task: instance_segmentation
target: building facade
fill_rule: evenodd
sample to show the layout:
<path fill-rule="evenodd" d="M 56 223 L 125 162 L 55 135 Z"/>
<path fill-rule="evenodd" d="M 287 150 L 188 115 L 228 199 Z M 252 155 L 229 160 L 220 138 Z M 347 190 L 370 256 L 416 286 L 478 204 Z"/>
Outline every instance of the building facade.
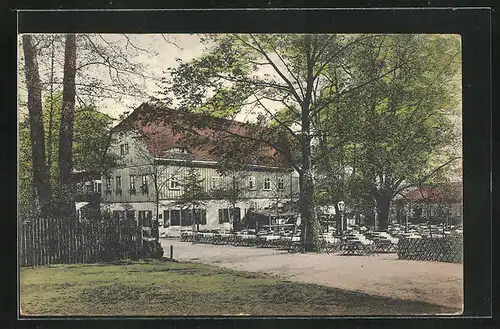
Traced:
<path fill-rule="evenodd" d="M 245 216 L 253 210 L 275 209 L 279 213 L 284 204 L 297 199 L 299 187 L 298 175 L 287 166 L 270 164 L 248 163 L 242 170 L 222 175 L 217 170 L 217 160 L 207 149 L 199 148 L 188 149 L 178 146 L 179 136 L 173 133 L 167 124 L 148 124 L 148 130 L 136 124 L 138 120 L 136 112 L 148 110 L 148 106 L 144 104 L 112 130 L 112 141 L 109 151 L 120 157 L 120 164 L 102 178 L 102 207 L 116 218 L 133 218 L 144 226 L 150 226 L 153 220 L 158 220 L 160 236 L 177 236 L 181 229 L 190 229 L 194 221 L 197 229 L 232 229 L 236 223 L 244 222 Z M 185 191 L 185 183 L 188 177 L 194 171 L 197 175 L 205 196 L 198 205 L 192 206 L 180 203 Z M 167 119 L 163 121 L 175 120 L 175 114 L 170 112 Z"/>

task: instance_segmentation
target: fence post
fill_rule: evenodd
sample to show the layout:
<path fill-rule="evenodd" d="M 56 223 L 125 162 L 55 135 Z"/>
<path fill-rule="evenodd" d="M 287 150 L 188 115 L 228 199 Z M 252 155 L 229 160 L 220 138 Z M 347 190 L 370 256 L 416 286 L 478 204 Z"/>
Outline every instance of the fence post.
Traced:
<path fill-rule="evenodd" d="M 173 257 L 173 245 L 170 245 L 170 258 L 172 261 Z"/>

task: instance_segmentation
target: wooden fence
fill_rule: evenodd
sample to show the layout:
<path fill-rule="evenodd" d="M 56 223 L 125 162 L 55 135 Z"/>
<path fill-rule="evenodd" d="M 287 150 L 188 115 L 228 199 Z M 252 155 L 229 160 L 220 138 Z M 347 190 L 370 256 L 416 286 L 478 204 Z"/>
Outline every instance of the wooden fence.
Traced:
<path fill-rule="evenodd" d="M 74 219 L 60 218 L 33 218 L 21 222 L 19 247 L 20 251 L 20 266 L 40 266 L 54 264 L 92 263 L 118 260 L 123 259 L 139 259 L 143 249 L 142 230 L 134 220 L 120 220 L 111 218 L 87 220 L 81 222 Z"/>
<path fill-rule="evenodd" d="M 398 243 L 398 258 L 408 260 L 433 261 L 445 262 L 462 263 L 463 261 L 463 240 L 461 236 L 450 236 L 452 237 L 438 238 L 406 239 L 400 239 Z"/>

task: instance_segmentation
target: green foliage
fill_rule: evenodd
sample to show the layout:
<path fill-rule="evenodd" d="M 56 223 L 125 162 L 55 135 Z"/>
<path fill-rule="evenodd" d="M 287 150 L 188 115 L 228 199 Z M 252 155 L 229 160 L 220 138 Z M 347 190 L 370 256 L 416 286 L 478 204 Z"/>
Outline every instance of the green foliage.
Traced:
<path fill-rule="evenodd" d="M 85 108 L 78 106 L 75 112 L 73 142 L 73 166 L 75 170 L 95 172 L 101 172 L 112 166 L 117 160 L 114 156 L 106 152 L 109 144 L 109 130 L 113 121 L 110 117 L 100 112 L 93 105 Z M 62 103 L 62 96 L 59 92 L 53 96 L 52 107 L 52 126 L 50 122 L 50 112 L 51 102 L 49 98 L 44 99 L 43 116 L 45 136 L 45 149 L 47 153 L 46 158 L 49 165 L 49 169 L 53 190 L 58 191 L 58 179 L 59 175 L 58 162 L 60 116 Z M 32 201 L 32 180 L 31 147 L 29 123 L 27 118 L 19 123 L 19 138 L 18 149 L 19 159 L 18 163 L 19 179 L 19 199 L 20 209 L 29 209 Z"/>
<path fill-rule="evenodd" d="M 351 204 L 369 208 L 376 197 L 392 198 L 406 184 L 425 178 L 434 168 L 455 155 L 450 150 L 457 138 L 449 115 L 456 115 L 459 104 L 460 43 L 456 36 L 403 34 L 397 35 L 328 35 L 218 34 L 206 36 L 207 52 L 201 57 L 188 62 L 179 61 L 179 66 L 171 70 L 171 87 L 165 89 L 166 94 L 173 93 L 180 101 L 181 113 L 197 111 L 208 115 L 195 123 L 183 122 L 178 131 L 207 127 L 218 127 L 216 154 L 233 170 L 258 151 L 257 144 L 271 146 L 304 178 L 311 177 L 311 171 L 315 172 L 318 191 L 305 179 L 301 179 L 301 213 L 310 227 L 308 231 L 314 234 L 311 194 L 316 196 L 316 201 L 325 203 L 351 198 Z M 210 116 L 231 118 L 244 116 L 249 128 L 244 136 L 236 136 L 230 127 L 218 126 L 206 117 Z M 269 102 L 274 102 L 273 108 L 269 108 Z M 353 173 L 346 174 L 349 167 Z"/>
<path fill-rule="evenodd" d="M 404 187 L 432 177 L 433 171 L 441 165 L 459 155 L 450 146 L 455 145 L 458 137 L 452 119 L 460 105 L 457 99 L 459 88 L 457 76 L 460 69 L 460 45 L 456 38 L 430 35 L 385 35 L 372 38 L 361 43 L 351 54 L 348 65 L 337 69 L 344 73 L 336 73 L 337 80 L 346 75 L 353 81 L 364 81 L 368 78 L 381 77 L 346 96 L 342 96 L 330 105 L 320 118 L 323 129 L 327 130 L 326 137 L 320 140 L 320 151 L 337 145 L 339 150 L 324 158 L 316 168 L 323 174 L 334 180 L 329 186 L 345 187 L 351 196 L 350 203 L 358 206 L 371 195 L 372 200 L 379 194 L 388 194 L 391 198 Z M 355 168 L 355 174 L 346 181 L 346 175 L 331 175 L 332 169 L 341 166 L 340 162 Z M 341 197 L 349 199 L 347 195 Z"/>
<path fill-rule="evenodd" d="M 201 176 L 199 172 L 195 167 L 190 167 L 181 185 L 183 189 L 183 194 L 180 198 L 176 200 L 176 204 L 183 206 L 181 207 L 190 208 L 200 206 L 204 204 L 204 200 L 208 197 L 202 184 L 204 183 L 204 179 L 199 177 Z"/>
<path fill-rule="evenodd" d="M 32 157 L 29 124 L 28 120 L 19 121 L 18 130 L 18 204 L 21 217 L 26 217 L 22 215 L 27 215 L 30 209 L 33 209 L 34 205 L 34 194 L 32 164 Z"/>

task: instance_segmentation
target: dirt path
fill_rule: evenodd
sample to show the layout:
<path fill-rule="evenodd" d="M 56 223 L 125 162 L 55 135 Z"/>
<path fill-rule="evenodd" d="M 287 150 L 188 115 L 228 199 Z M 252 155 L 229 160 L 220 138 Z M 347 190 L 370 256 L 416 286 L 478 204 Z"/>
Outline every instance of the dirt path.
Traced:
<path fill-rule="evenodd" d="M 382 254 L 370 256 L 347 256 L 310 253 L 306 254 L 294 253 L 264 248 L 224 246 L 203 244 L 193 245 L 189 243 L 166 239 L 160 239 L 165 251 L 165 256 L 169 257 L 169 246 L 174 245 L 174 258 L 181 261 L 192 261 L 235 269 L 273 274 L 294 281 L 318 284 L 388 297 L 421 301 L 460 309 L 463 305 L 463 264 L 457 264 L 398 260 L 396 254 Z"/>

